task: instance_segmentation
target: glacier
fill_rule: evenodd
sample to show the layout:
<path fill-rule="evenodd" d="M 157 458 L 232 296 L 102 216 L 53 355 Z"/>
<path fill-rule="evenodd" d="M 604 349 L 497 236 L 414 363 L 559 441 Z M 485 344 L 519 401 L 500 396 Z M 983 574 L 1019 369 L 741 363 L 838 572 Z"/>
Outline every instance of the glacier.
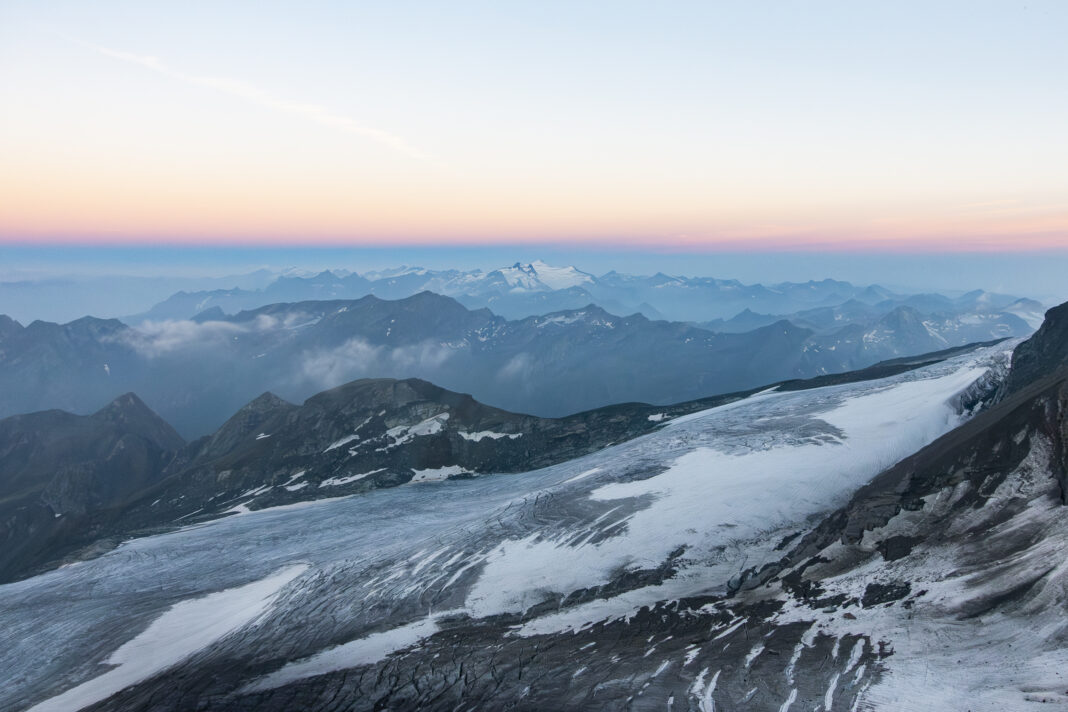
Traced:
<path fill-rule="evenodd" d="M 778 559 L 780 543 L 811 526 L 885 468 L 959 425 L 970 416 L 963 397 L 976 383 L 1003 368 L 1012 345 L 1003 343 L 889 378 L 796 392 L 766 391 L 728 405 L 668 421 L 660 430 L 566 463 L 523 474 L 490 475 L 372 491 L 365 494 L 252 512 L 125 542 L 109 553 L 0 588 L 0 627 L 14 643 L 0 647 L 0 668 L 9 672 L 0 696 L 0 709 L 79 709 L 129 686 L 193 669 L 226 670 L 211 683 L 218 699 L 236 700 L 342 670 L 376 664 L 390 655 L 415 655 L 431 638 L 472 624 L 500 643 L 537 636 L 574 635 L 612 621 L 630 622 L 656 606 L 694 596 L 723 597 L 734 591 L 741 573 Z M 710 699 L 719 673 L 654 655 L 657 645 L 649 643 L 649 674 L 686 674 L 698 700 Z M 129 652 L 174 626 L 180 612 L 208 606 L 218 611 L 181 617 L 182 640 L 163 643 L 151 663 L 130 659 Z M 829 709 L 843 674 L 865 680 L 859 652 L 826 692 Z M 731 636 L 743 623 L 725 620 L 716 635 Z M 750 643 L 746 667 L 769 654 Z M 227 614 L 230 599 L 251 601 L 249 608 Z"/>

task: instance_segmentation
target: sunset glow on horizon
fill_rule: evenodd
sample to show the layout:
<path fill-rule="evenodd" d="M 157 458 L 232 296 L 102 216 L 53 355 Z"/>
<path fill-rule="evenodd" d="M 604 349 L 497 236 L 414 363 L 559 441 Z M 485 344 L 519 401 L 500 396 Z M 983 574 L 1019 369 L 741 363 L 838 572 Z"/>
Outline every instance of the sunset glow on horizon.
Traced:
<path fill-rule="evenodd" d="M 1042 1 L 1023 7 L 973 2 L 897 3 L 879 7 L 843 2 L 646 5 L 601 3 L 505 7 L 474 2 L 445 7 L 412 3 L 279 5 L 143 4 L 108 0 L 97 4 L 4 2 L 0 16 L 0 244 L 458 245 L 551 244 L 691 250 L 1029 251 L 1068 248 L 1068 53 L 1062 44 L 1068 4 Z"/>

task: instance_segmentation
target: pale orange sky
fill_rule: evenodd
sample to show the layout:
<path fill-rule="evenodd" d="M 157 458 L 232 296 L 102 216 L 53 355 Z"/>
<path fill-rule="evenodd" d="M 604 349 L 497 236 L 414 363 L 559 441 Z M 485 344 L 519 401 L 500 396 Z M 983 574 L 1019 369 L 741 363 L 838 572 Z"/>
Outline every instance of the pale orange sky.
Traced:
<path fill-rule="evenodd" d="M 7 3 L 0 12 L 0 241 L 11 243 L 447 244 L 564 243 L 699 248 L 928 249 L 1009 250 L 1068 247 L 1068 61 L 1060 33 L 1068 14 L 1063 2 L 1031 3 L 1026 11 L 982 2 L 902 3 L 880 9 L 842 2 L 724 8 L 682 3 L 669 9 L 627 3 L 551 4 L 527 10 L 463 3 L 447 13 L 422 6 L 362 9 L 343 2 L 283 13 L 238 6 L 222 10 L 165 1 L 151 8 L 105 0 L 99 3 Z"/>

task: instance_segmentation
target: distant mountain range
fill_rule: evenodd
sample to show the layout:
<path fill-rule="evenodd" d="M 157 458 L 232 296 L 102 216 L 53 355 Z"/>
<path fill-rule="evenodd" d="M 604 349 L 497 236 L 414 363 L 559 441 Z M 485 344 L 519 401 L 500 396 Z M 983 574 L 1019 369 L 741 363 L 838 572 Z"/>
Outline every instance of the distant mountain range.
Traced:
<path fill-rule="evenodd" d="M 44 276 L 32 273 L 4 273 L 0 281 L 0 311 L 25 323 L 37 319 L 63 322 L 89 315 L 115 317 L 146 309 L 178 291 L 237 289 L 252 291 L 262 290 L 281 276 L 288 276 L 290 271 L 259 269 L 248 273 L 220 276 L 139 275 L 123 274 L 98 274 L 90 270 L 81 274 Z"/>
<path fill-rule="evenodd" d="M 1020 299 L 994 309 L 985 292 L 973 292 L 953 300 L 939 295 L 914 295 L 898 301 L 888 300 L 875 304 L 868 304 L 854 298 L 838 305 L 812 308 L 786 315 L 760 314 L 747 309 L 728 319 L 717 319 L 697 324 L 717 332 L 738 333 L 769 325 L 784 319 L 794 324 L 818 333 L 831 333 L 847 326 L 872 326 L 895 310 L 906 309 L 922 316 L 923 320 L 931 324 L 942 323 L 941 331 L 949 327 L 949 322 L 957 321 L 961 330 L 977 327 L 987 329 L 1000 327 L 1015 333 L 1023 329 L 1036 329 L 1042 322 L 1044 309 L 1041 303 L 1030 299 Z"/>
<path fill-rule="evenodd" d="M 877 285 L 861 286 L 830 279 L 800 283 L 760 284 L 745 285 L 737 280 L 664 275 L 637 276 L 611 272 L 597 277 L 572 266 L 556 267 L 537 261 L 489 271 L 433 270 L 406 267 L 363 274 L 325 271 L 313 276 L 283 275 L 261 289 L 237 288 L 179 292 L 145 312 L 123 320 L 133 323 L 149 320 L 188 319 L 214 307 L 229 315 L 274 303 L 314 300 L 352 299 L 374 294 L 383 299 L 401 299 L 425 290 L 452 297 L 472 310 L 485 307 L 502 316 L 517 319 L 596 304 L 614 315 L 642 314 L 651 319 L 704 322 L 713 327 L 747 310 L 763 315 L 769 324 L 777 319 L 769 315 L 803 315 L 812 310 L 837 307 L 847 303 L 863 305 L 873 319 L 901 306 L 910 306 L 927 315 L 1015 311 L 1035 329 L 1041 322 L 1043 305 L 1029 300 L 1020 303 L 1016 297 L 976 290 L 955 299 L 936 294 L 899 294 Z"/>
<path fill-rule="evenodd" d="M 227 316 L 217 304 L 190 320 L 149 322 L 133 327 L 116 320 L 85 318 L 63 325 L 36 321 L 26 326 L 0 316 L 0 416 L 53 408 L 88 414 L 124 392 L 134 391 L 188 438 L 214 431 L 232 412 L 265 390 L 297 403 L 323 389 L 364 377 L 423 378 L 508 410 L 550 418 L 620 402 L 671 403 L 754 387 L 766 383 L 857 369 L 892 358 L 1029 333 L 1028 323 L 1009 313 L 925 316 L 908 306 L 896 307 L 869 324 L 851 323 L 837 330 L 805 328 L 784 319 L 741 333 L 717 333 L 691 324 L 651 320 L 640 314 L 620 318 L 595 305 L 512 321 L 483 309 L 470 310 L 450 297 L 423 292 L 394 302 L 370 295 L 356 300 L 326 300 L 274 304 Z M 564 272 L 556 274 L 560 282 L 575 278 Z M 519 269 L 510 277 L 520 281 L 526 273 Z"/>

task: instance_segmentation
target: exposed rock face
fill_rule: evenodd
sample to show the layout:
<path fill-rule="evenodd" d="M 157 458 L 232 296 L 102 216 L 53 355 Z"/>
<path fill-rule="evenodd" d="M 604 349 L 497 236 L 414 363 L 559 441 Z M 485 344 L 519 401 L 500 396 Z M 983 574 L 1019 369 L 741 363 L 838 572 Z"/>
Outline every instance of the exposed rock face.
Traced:
<path fill-rule="evenodd" d="M 1035 383 L 1056 376 L 1068 363 L 1068 303 L 1047 310 L 1044 323 L 1033 336 L 1018 347 L 1014 352 L 1011 372 L 1004 386 L 1003 394 L 1007 395 L 1018 392 Z"/>
<path fill-rule="evenodd" d="M 58 411 L 48 411 L 0 420 L 0 559 L 0 581 L 82 538 L 90 520 L 104 512 L 114 512 L 157 481 L 184 441 L 132 393 L 123 395 L 92 416 L 78 416 Z"/>

